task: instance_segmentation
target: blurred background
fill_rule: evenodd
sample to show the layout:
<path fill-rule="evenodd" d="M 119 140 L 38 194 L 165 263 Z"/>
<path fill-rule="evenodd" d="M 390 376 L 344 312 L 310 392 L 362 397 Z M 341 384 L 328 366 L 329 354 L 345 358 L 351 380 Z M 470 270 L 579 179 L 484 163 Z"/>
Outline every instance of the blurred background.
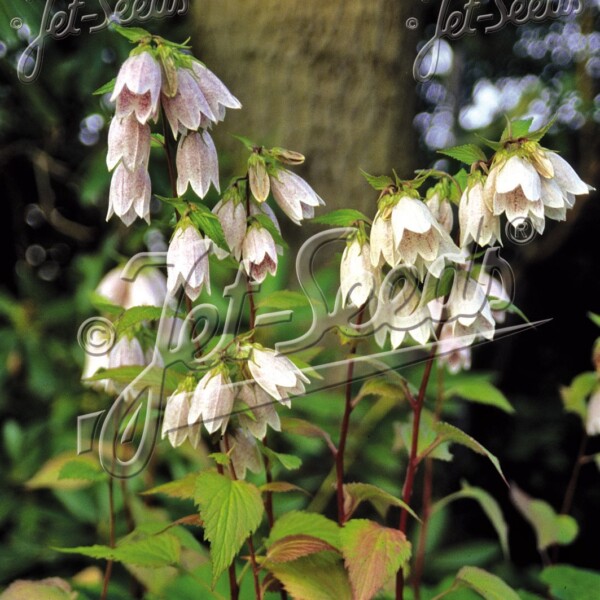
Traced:
<path fill-rule="evenodd" d="M 331 207 L 356 207 L 373 216 L 377 197 L 358 172 L 389 173 L 392 168 L 408 179 L 416 168 L 434 167 L 456 171 L 460 166 L 435 152 L 447 146 L 476 141 L 475 133 L 495 140 L 505 125 L 504 117 L 533 117 L 536 128 L 557 114 L 557 122 L 543 142 L 563 154 L 588 184 L 600 189 L 600 21 L 598 0 L 586 0 L 582 13 L 517 27 L 509 24 L 495 34 L 478 33 L 442 43 L 436 74 L 429 82 L 416 83 L 411 71 L 418 49 L 434 35 L 440 3 L 411 1 L 236 0 L 197 0 L 184 15 L 135 24 L 178 42 L 190 37 L 196 55 L 227 84 L 244 106 L 214 131 L 224 183 L 241 169 L 246 154 L 232 134 L 302 152 L 308 159 L 299 171 Z M 105 165 L 107 127 L 113 110 L 107 97 L 91 93 L 113 77 L 131 48 L 126 40 L 107 30 L 46 41 L 40 77 L 30 85 L 19 81 L 15 67 L 23 50 L 38 36 L 44 3 L 4 0 L 0 8 L 0 185 L 4 199 L 0 238 L 3 274 L 0 290 L 0 474 L 3 489 L 0 505 L 0 586 L 18 577 L 69 576 L 90 562 L 55 553 L 49 547 L 94 543 L 104 500 L 100 491 L 77 496 L 57 487 L 27 484 L 49 458 L 74 449 L 76 416 L 98 409 L 98 396 L 80 384 L 83 353 L 76 342 L 80 322 L 95 313 L 89 295 L 107 271 L 140 250 L 165 250 L 172 215 L 156 200 L 151 228 L 139 223 L 129 229 L 105 219 L 110 178 Z M 580 442 L 581 421 L 563 411 L 559 390 L 581 372 L 591 370 L 591 349 L 599 331 L 586 314 L 600 311 L 598 224 L 600 217 L 597 192 L 579 200 L 565 223 L 548 223 L 545 235 L 522 247 L 507 242 L 502 253 L 516 271 L 516 303 L 530 320 L 553 319 L 540 328 L 477 349 L 473 369 L 489 372 L 517 409 L 515 417 L 481 406 L 465 406 L 456 413 L 462 425 L 501 459 L 507 478 L 559 510 Z M 491 469 L 469 454 L 456 451 L 458 460 L 435 476 L 439 497 L 456 489 L 461 478 L 487 489 L 498 498 L 509 521 L 512 564 L 501 567 L 526 580 L 528 569 L 540 566 L 533 533 L 509 503 L 506 490 Z M 424 578 L 437 579 L 469 561 L 482 565 L 503 563 L 486 518 L 457 506 L 438 525 L 437 558 Z M 583 567 L 600 569 L 597 540 L 600 529 L 600 474 L 592 464 L 583 468 L 572 511 L 582 527 L 576 543 L 560 552 L 563 559 Z M 399 491 L 400 471 L 397 456 L 389 452 L 392 434 L 388 416 L 376 423 L 351 468 L 349 479 L 364 479 L 367 472 L 392 491 Z M 321 479 L 324 450 L 301 443 L 286 450 L 304 453 L 300 482 L 313 492 Z M 335 429 L 342 404 L 316 397 L 304 399 L 300 412 Z M 151 165 L 154 192 L 169 195 L 163 158 L 156 154 Z M 288 224 L 284 235 L 298 243 L 319 228 L 309 225 L 301 230 Z M 295 286 L 291 258 L 275 283 Z M 184 468 L 172 453 L 163 473 Z M 97 1 L 87 0 L 80 14 L 99 10 Z M 600 452 L 600 442 L 591 440 L 587 453 Z M 482 1 L 480 11 L 493 12 L 495 3 Z"/>

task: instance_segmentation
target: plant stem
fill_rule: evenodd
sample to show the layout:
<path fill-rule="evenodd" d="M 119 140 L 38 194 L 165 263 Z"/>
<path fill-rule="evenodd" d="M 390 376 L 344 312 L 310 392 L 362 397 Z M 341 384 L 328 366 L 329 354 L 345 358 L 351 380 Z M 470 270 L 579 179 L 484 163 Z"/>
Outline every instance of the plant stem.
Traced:
<path fill-rule="evenodd" d="M 344 456 L 349 429 L 351 413 L 353 409 L 352 396 L 352 388 L 354 369 L 354 360 L 349 357 L 345 388 L 345 405 L 344 412 L 341 424 L 339 442 L 335 458 L 338 524 L 342 525 L 345 523 L 344 504 L 344 492 L 343 488 L 344 474 Z M 362 322 L 366 306 L 367 305 L 363 305 L 358 312 L 356 325 L 360 326 Z M 358 340 L 355 340 L 352 344 L 350 350 L 349 355 L 353 355 L 356 351 Z"/>
<path fill-rule="evenodd" d="M 431 512 L 433 485 L 433 481 L 434 459 L 428 456 L 425 462 L 424 480 L 422 504 L 422 523 L 420 531 L 413 576 L 413 587 L 415 600 L 419 600 L 420 596 L 420 585 L 423 573 L 425 560 L 427 533 Z M 437 393 L 435 415 L 435 422 L 439 421 L 443 405 L 444 391 L 443 380 L 444 382 L 444 369 L 438 362 L 437 367 Z"/>
<path fill-rule="evenodd" d="M 115 547 L 115 522 L 114 499 L 114 481 L 113 477 L 109 475 L 108 484 L 109 512 L 109 547 Z M 106 566 L 103 580 L 103 584 L 101 596 L 101 600 L 106 600 L 108 592 L 108 588 L 112 573 L 113 565 L 113 561 L 108 559 Z"/>
<path fill-rule="evenodd" d="M 413 406 L 413 421 L 411 447 L 405 482 L 403 488 L 403 501 L 407 504 L 409 503 L 412 495 L 415 477 L 418 466 L 418 445 L 420 421 L 427 388 L 437 350 L 435 346 L 430 353 L 427 359 L 417 398 Z M 404 594 L 404 576 L 402 567 L 398 572 L 396 579 L 396 600 L 403 600 Z M 399 528 L 401 532 L 406 533 L 408 513 L 405 509 L 402 509 L 400 519 Z"/>

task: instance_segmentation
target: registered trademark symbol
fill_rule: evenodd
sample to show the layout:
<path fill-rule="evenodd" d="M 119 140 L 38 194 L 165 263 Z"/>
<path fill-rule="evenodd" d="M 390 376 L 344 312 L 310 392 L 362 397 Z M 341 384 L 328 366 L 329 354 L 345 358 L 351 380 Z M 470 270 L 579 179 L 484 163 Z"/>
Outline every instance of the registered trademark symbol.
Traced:
<path fill-rule="evenodd" d="M 536 236 L 536 231 L 530 219 L 523 217 L 519 217 L 507 223 L 505 228 L 505 232 L 508 238 L 514 243 L 521 245 L 527 244 L 534 240 Z"/>
<path fill-rule="evenodd" d="M 414 17 L 411 17 L 407 19 L 406 23 L 406 27 L 409 29 L 413 30 L 417 28 L 419 24 L 419 23 L 418 19 Z"/>
<path fill-rule="evenodd" d="M 23 25 L 23 20 L 18 17 L 14 17 L 10 22 L 10 24 L 11 28 L 19 30 Z"/>

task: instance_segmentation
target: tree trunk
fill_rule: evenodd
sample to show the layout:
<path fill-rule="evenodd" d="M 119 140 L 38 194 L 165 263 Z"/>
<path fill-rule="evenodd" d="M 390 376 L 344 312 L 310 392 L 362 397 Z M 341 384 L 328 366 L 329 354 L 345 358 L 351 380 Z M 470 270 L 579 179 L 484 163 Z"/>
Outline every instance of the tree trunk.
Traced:
<path fill-rule="evenodd" d="M 412 66 L 416 52 L 416 44 L 422 33 L 406 27 L 407 18 L 419 16 L 421 3 L 395 0 L 284 0 L 207 0 L 193 4 L 199 34 L 196 38 L 200 58 L 223 79 L 244 105 L 243 111 L 230 111 L 225 126 L 215 129 L 218 147 L 241 157 L 238 144 L 228 133 L 243 135 L 260 144 L 284 147 L 304 153 L 308 160 L 300 172 L 325 200 L 329 208 L 351 206 L 373 213 L 376 196 L 361 176 L 359 169 L 378 174 L 389 173 L 394 167 L 401 177 L 410 177 L 415 167 L 417 138 L 412 126 L 416 84 L 412 76 Z"/>

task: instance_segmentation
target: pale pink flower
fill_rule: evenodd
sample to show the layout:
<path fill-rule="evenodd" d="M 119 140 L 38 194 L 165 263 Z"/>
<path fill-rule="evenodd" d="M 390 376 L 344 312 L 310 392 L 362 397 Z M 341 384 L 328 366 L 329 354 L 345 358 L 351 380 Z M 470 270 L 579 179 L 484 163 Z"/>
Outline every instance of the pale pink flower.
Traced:
<path fill-rule="evenodd" d="M 470 370 L 472 361 L 472 352 L 470 346 L 466 344 L 464 340 L 454 338 L 452 332 L 452 326 L 446 322 L 442 327 L 438 345 L 438 352 L 437 357 L 440 364 L 445 364 L 451 374 L 456 374 L 463 370 Z"/>
<path fill-rule="evenodd" d="M 174 137 L 177 138 L 178 134 L 197 130 L 203 122 L 203 118 L 216 122 L 217 118 L 214 114 L 201 89 L 197 79 L 191 69 L 179 68 L 177 72 L 177 94 L 171 98 L 163 93 L 162 104 Z"/>
<path fill-rule="evenodd" d="M 259 473 L 262 468 L 262 463 L 260 451 L 254 438 L 242 429 L 238 428 L 232 433 L 227 432 L 224 439 L 221 443 L 221 450 L 225 453 L 229 453 L 231 462 L 236 478 L 243 480 L 248 469 L 255 473 Z"/>
<path fill-rule="evenodd" d="M 292 404 L 288 395 L 298 395 L 306 393 L 304 383 L 309 383 L 309 379 L 298 369 L 291 360 L 273 350 L 253 347 L 248 362 L 248 367 L 252 376 L 258 385 L 273 398 L 288 407 Z"/>
<path fill-rule="evenodd" d="M 197 448 L 200 438 L 200 424 L 188 425 L 188 418 L 191 399 L 193 394 L 191 392 L 179 391 L 171 395 L 167 400 L 164 413 L 162 431 L 162 439 L 168 436 L 169 441 L 173 447 L 177 447 L 183 444 L 187 438 L 195 449 Z"/>
<path fill-rule="evenodd" d="M 242 105 L 237 98 L 235 98 L 219 78 L 205 66 L 198 61 L 194 61 L 192 68 L 204 97 L 208 103 L 213 114 L 217 121 L 224 120 L 226 108 L 235 109 L 240 109 Z"/>
<path fill-rule="evenodd" d="M 279 416 L 275 408 L 273 399 L 260 387 L 254 384 L 245 384 L 240 389 L 237 398 L 247 406 L 249 410 L 239 413 L 239 422 L 241 427 L 249 432 L 258 439 L 263 439 L 266 435 L 268 426 L 277 431 L 281 431 L 281 425 Z"/>
<path fill-rule="evenodd" d="M 212 211 L 218 218 L 223 230 L 224 235 L 233 257 L 239 261 L 241 258 L 243 244 L 247 226 L 247 218 L 246 209 L 243 201 L 237 201 L 233 198 L 228 198 L 219 201 Z"/>
<path fill-rule="evenodd" d="M 161 79 L 161 67 L 149 52 L 142 52 L 128 58 L 122 65 L 116 80 L 115 87 L 111 97 L 111 101 L 117 101 L 116 114 L 118 118 L 126 117 L 134 113 L 138 121 L 144 125 L 151 118 L 156 118 L 160 99 Z"/>
<path fill-rule="evenodd" d="M 108 221 L 114 214 L 122 220 L 125 225 L 130 226 L 137 216 L 150 223 L 151 180 L 145 166 L 140 166 L 134 171 L 129 171 L 121 162 L 114 172 L 112 177 L 109 196 L 109 206 L 106 220 Z"/>
<path fill-rule="evenodd" d="M 340 268 L 340 278 L 342 298 L 342 304 L 344 307 L 349 304 L 359 307 L 363 306 L 376 288 L 379 281 L 379 269 L 372 266 L 370 258 L 370 247 L 368 242 L 361 243 L 356 237 L 351 243 L 347 245 L 342 256 Z"/>
<path fill-rule="evenodd" d="M 285 214 L 295 223 L 300 225 L 303 219 L 314 217 L 314 210 L 316 206 L 324 205 L 324 202 L 315 192 L 306 181 L 294 173 L 286 169 L 280 169 L 276 174 L 270 176 L 271 189 L 274 199 Z"/>
<path fill-rule="evenodd" d="M 463 193 L 459 204 L 460 240 L 461 246 L 466 246 L 471 240 L 481 246 L 491 245 L 497 241 L 501 241 L 500 224 L 500 218 L 494 214 L 488 207 L 484 199 L 484 186 L 482 181 L 479 179 L 470 183 Z"/>
<path fill-rule="evenodd" d="M 277 254 L 277 248 L 272 236 L 268 230 L 258 224 L 254 224 L 248 228 L 242 244 L 242 262 L 244 269 L 247 274 L 254 282 L 261 283 L 265 280 L 267 274 L 276 275 L 278 259 Z"/>
<path fill-rule="evenodd" d="M 218 192 L 220 190 L 217 152 L 212 139 L 208 132 L 204 131 L 202 133 L 192 132 L 180 139 L 177 152 L 176 161 L 178 175 L 177 182 L 177 192 L 180 197 L 186 193 L 189 184 L 200 198 L 205 198 L 212 182 Z"/>
<path fill-rule="evenodd" d="M 234 391 L 229 377 L 218 370 L 211 370 L 199 381 L 193 394 L 188 415 L 188 425 L 195 425 L 202 421 L 208 432 L 213 433 L 220 429 L 224 434 L 233 409 L 234 399 Z"/>
<path fill-rule="evenodd" d="M 167 293 L 166 278 L 158 269 L 146 267 L 137 273 L 132 282 L 122 278 L 122 268 L 118 267 L 108 272 L 100 282 L 95 290 L 97 294 L 106 298 L 113 304 L 127 309 L 137 306 L 149 306 L 162 307 Z"/>
<path fill-rule="evenodd" d="M 128 171 L 135 171 L 141 167 L 147 167 L 149 159 L 151 146 L 151 134 L 149 125 L 139 123 L 134 115 L 121 118 L 115 117 L 111 122 L 108 135 L 108 141 L 107 166 L 110 172 L 121 160 Z"/>
<path fill-rule="evenodd" d="M 192 300 L 196 300 L 200 294 L 201 290 L 205 286 L 210 294 L 210 277 L 208 256 L 210 248 L 210 242 L 204 239 L 195 227 L 188 223 L 179 225 L 174 233 L 167 252 L 168 273 L 167 286 L 170 293 L 174 294 L 180 286 L 184 287 L 186 295 Z"/>

